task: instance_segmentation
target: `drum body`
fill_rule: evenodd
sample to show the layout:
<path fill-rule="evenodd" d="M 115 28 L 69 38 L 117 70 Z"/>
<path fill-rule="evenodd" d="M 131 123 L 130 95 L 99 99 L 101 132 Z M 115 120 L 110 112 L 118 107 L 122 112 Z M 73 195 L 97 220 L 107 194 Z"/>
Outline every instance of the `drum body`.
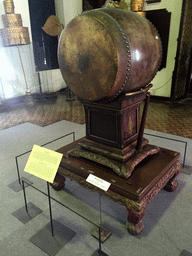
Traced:
<path fill-rule="evenodd" d="M 82 13 L 71 21 L 62 32 L 59 43 L 58 56 L 60 69 L 64 79 L 70 89 L 81 99 L 91 101 L 108 100 L 112 100 L 122 93 L 136 91 L 146 86 L 154 77 L 159 67 L 161 59 L 161 42 L 157 31 L 149 21 L 143 17 L 135 13 L 121 9 L 109 8 L 101 8 Z"/>

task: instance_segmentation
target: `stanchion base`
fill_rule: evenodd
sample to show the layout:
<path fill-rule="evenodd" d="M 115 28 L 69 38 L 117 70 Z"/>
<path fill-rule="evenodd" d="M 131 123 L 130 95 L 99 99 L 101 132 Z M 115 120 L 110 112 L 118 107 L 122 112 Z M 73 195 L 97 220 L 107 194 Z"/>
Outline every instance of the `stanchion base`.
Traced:
<path fill-rule="evenodd" d="M 26 212 L 26 209 L 24 205 L 22 208 L 21 208 L 12 213 L 12 215 L 22 222 L 23 223 L 25 224 L 26 223 L 36 216 L 42 212 L 42 210 L 30 202 L 27 205 L 28 212 Z"/>
<path fill-rule="evenodd" d="M 183 250 L 180 255 L 181 256 L 192 256 L 192 253 L 189 252 L 185 250 Z"/>
<path fill-rule="evenodd" d="M 103 227 L 102 226 L 101 233 L 101 242 L 103 243 L 111 236 L 112 232 L 107 229 Z M 93 236 L 97 239 L 99 240 L 99 229 L 98 228 L 92 233 L 92 237 Z"/>
<path fill-rule="evenodd" d="M 27 179 L 23 177 L 21 179 L 21 185 L 18 180 L 15 181 L 8 185 L 8 187 L 15 191 L 16 192 L 18 192 L 22 190 L 22 180 L 26 181 L 27 183 L 24 183 L 25 188 L 29 186 L 30 185 L 26 184 L 29 183 L 31 186 L 33 183 Z"/>
<path fill-rule="evenodd" d="M 28 240 L 38 247 L 43 251 L 49 255 L 52 256 L 56 255 L 60 249 L 74 237 L 76 233 L 72 230 L 65 226 L 60 223 L 60 222 L 53 220 L 53 226 L 54 236 L 52 236 L 51 228 L 51 224 L 49 223 L 45 226 L 32 237 Z"/>
<path fill-rule="evenodd" d="M 92 256 L 109 256 L 107 254 L 102 251 L 98 249 L 97 252 L 96 250 Z"/>
<path fill-rule="evenodd" d="M 74 98 L 66 98 L 66 101 L 74 101 L 76 99 Z"/>
<path fill-rule="evenodd" d="M 191 175 L 192 171 L 192 166 L 185 165 L 184 169 L 183 166 L 181 169 L 181 173 L 188 174 L 186 175 Z"/>

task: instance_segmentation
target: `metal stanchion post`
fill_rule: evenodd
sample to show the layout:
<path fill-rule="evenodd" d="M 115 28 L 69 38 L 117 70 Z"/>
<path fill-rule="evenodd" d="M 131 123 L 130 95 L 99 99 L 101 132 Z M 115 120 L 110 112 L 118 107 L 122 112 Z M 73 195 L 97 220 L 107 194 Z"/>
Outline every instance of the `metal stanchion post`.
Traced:
<path fill-rule="evenodd" d="M 47 182 L 48 197 L 49 203 L 50 216 L 50 220 L 51 226 L 52 236 L 54 236 L 53 225 L 52 215 L 51 202 L 50 193 L 49 182 Z"/>
<path fill-rule="evenodd" d="M 15 157 L 16 163 L 16 165 L 18 177 L 19 184 L 21 185 L 21 180 L 19 170 L 18 162 L 17 157 Z"/>
<path fill-rule="evenodd" d="M 26 212 L 28 213 L 28 210 L 27 203 L 25 189 L 24 182 L 22 179 L 22 184 L 24 197 L 25 205 Z"/>

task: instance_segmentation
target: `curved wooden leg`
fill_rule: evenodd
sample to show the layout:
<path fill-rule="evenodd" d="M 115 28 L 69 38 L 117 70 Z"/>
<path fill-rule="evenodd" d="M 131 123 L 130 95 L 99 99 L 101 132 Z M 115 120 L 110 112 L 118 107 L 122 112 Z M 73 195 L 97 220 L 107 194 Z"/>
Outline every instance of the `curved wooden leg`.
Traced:
<path fill-rule="evenodd" d="M 178 181 L 177 183 L 176 178 L 180 172 L 181 171 L 177 171 L 174 175 L 168 182 L 164 188 L 165 190 L 169 192 L 173 192 L 177 189 L 178 185 Z"/>
<path fill-rule="evenodd" d="M 62 189 L 63 189 L 63 188 L 65 185 L 65 179 L 66 181 L 65 177 L 57 172 L 56 176 L 53 183 L 51 184 L 50 184 L 53 188 L 53 189 L 58 191 Z"/>
<path fill-rule="evenodd" d="M 135 213 L 128 211 L 127 221 L 126 225 L 128 232 L 134 235 L 138 235 L 143 231 L 144 227 L 142 220 L 143 216 L 144 216 L 145 212 L 139 215 L 136 215 Z"/>

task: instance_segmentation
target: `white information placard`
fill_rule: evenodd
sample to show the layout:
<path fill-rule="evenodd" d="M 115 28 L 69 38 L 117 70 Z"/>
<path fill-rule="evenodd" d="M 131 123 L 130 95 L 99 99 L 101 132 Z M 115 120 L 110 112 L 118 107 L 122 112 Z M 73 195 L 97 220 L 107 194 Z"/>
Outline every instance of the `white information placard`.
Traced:
<path fill-rule="evenodd" d="M 111 183 L 108 182 L 98 177 L 91 174 L 87 177 L 86 181 L 92 184 L 93 185 L 94 185 L 105 191 L 107 191 L 109 188 L 111 184 Z"/>
<path fill-rule="evenodd" d="M 41 147 L 37 145 L 34 145 L 31 152 L 26 165 L 24 171 L 31 174 L 35 176 L 51 183 L 53 183 L 56 174 L 63 155 L 60 153 Z"/>

